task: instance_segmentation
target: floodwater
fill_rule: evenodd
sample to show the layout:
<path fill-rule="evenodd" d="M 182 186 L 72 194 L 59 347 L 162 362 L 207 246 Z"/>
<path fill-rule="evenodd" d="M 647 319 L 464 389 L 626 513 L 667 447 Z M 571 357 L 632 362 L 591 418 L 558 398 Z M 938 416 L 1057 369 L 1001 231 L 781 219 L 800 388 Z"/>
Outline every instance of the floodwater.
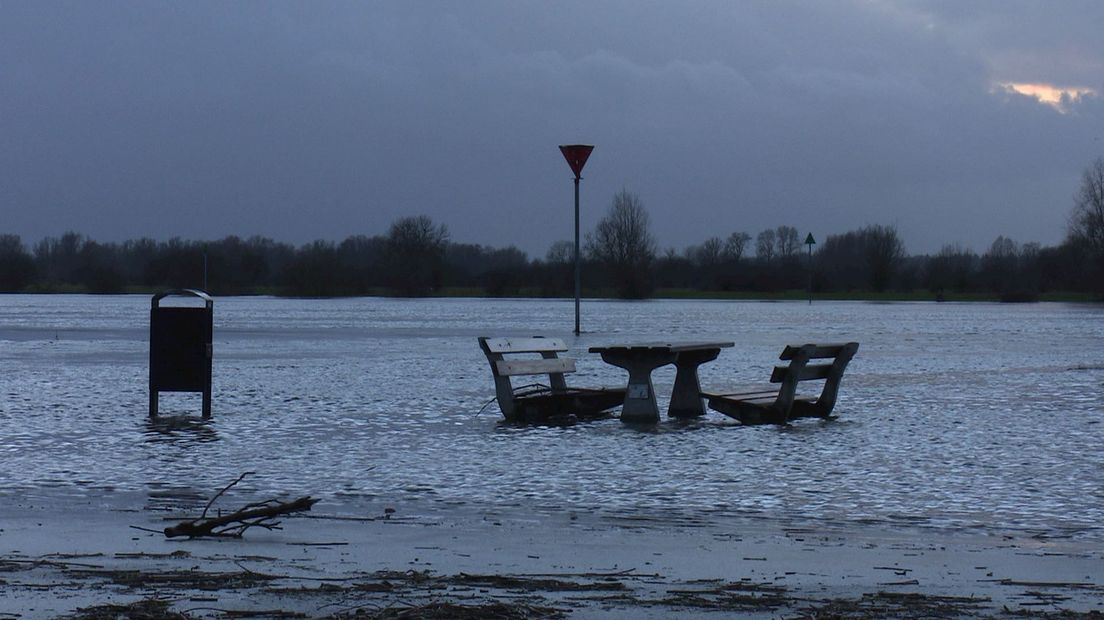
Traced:
<path fill-rule="evenodd" d="M 542 513 L 591 512 L 612 517 L 692 524 L 712 518 L 769 519 L 805 524 L 866 524 L 1104 540 L 1104 306 L 1068 304 L 794 303 L 696 301 L 583 302 L 583 336 L 573 337 L 572 300 L 446 300 L 221 298 L 215 300 L 214 418 L 202 423 L 198 395 L 162 394 L 162 421 L 148 420 L 148 296 L 0 296 L 0 501 L 12 505 L 77 505 L 208 497 L 246 471 L 257 472 L 237 488 L 255 494 L 310 494 L 322 497 L 331 511 L 375 514 L 392 505 L 407 513 L 512 507 Z M 624 383 L 626 373 L 585 352 L 589 346 L 624 341 L 724 339 L 737 343 L 701 369 L 703 387 L 762 382 L 785 343 L 855 340 L 862 344 L 844 379 L 834 421 L 803 420 L 788 428 L 743 426 L 713 411 L 702 421 L 637 428 L 612 419 L 561 428 L 504 426 L 494 402 L 490 371 L 475 339 L 478 335 L 563 335 L 580 361 L 574 382 L 590 386 Z M 653 375 L 662 400 L 673 381 L 673 368 Z"/>

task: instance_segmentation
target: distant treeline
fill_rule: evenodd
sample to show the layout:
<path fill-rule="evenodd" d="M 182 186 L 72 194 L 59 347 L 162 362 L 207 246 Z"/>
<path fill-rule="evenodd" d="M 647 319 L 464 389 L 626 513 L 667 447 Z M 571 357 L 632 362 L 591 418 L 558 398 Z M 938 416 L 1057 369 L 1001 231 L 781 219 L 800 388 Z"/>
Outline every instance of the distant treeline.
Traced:
<path fill-rule="evenodd" d="M 543 258 L 531 259 L 516 247 L 498 248 L 452 242 L 445 227 L 420 216 L 398 219 L 384 236 L 351 236 L 341 242 L 317 241 L 297 247 L 260 237 L 200 241 L 139 239 L 120 243 L 101 243 L 71 232 L 26 247 L 17 235 L 0 235 L 0 292 L 117 292 L 205 286 L 217 295 L 267 293 L 296 296 L 390 295 L 419 296 L 449 293 L 495 296 L 572 296 L 574 283 L 574 243 L 556 242 Z M 629 241 L 602 226 L 587 238 L 582 269 L 585 294 L 638 298 L 652 296 L 656 291 L 774 293 L 812 288 L 815 293 L 926 292 L 951 298 L 962 295 L 1029 300 L 1051 291 L 1101 295 L 1104 276 L 1100 256 L 1075 237 L 1054 248 L 998 237 L 982 255 L 957 246 L 946 246 L 936 255 L 907 256 L 895 228 L 875 225 L 825 238 L 810 257 L 795 227 L 781 226 L 752 236 L 739 231 L 685 249 L 657 252 L 649 237 Z M 605 224 L 617 225 L 612 208 Z M 619 197 L 632 203 L 636 196 L 627 193 Z"/>
<path fill-rule="evenodd" d="M 820 244 L 785 225 L 752 235 L 738 230 L 681 250 L 659 251 L 640 197 L 624 188 L 613 196 L 608 211 L 587 236 L 581 254 L 584 295 L 647 298 L 660 289 L 666 294 L 773 294 L 810 288 L 814 293 L 852 295 L 897 293 L 910 296 L 925 291 L 936 297 L 994 297 L 1010 301 L 1029 301 L 1048 293 L 1074 293 L 1104 299 L 1104 158 L 1098 158 L 1084 170 L 1068 222 L 1067 239 L 1056 247 L 1017 242 L 999 235 L 982 255 L 956 245 L 945 246 L 935 255 L 908 255 L 895 227 L 875 225 L 827 237 Z M 543 258 L 531 259 L 516 247 L 496 248 L 451 241 L 446 227 L 423 215 L 397 219 L 383 236 L 352 236 L 339 243 L 320 240 L 297 247 L 260 237 L 200 241 L 139 239 L 120 243 L 100 243 L 73 232 L 41 240 L 29 250 L 17 235 L 0 234 L 0 291 L 117 293 L 135 289 L 202 288 L 219 295 L 266 293 L 297 296 L 401 295 L 571 296 L 575 288 L 575 243 L 556 241 Z"/>

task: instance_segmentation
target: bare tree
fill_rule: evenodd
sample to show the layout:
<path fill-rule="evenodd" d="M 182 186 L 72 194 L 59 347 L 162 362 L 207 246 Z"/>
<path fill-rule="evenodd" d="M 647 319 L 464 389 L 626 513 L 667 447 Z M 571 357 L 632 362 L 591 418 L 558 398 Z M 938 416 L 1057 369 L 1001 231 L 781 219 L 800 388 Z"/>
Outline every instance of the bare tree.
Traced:
<path fill-rule="evenodd" d="M 1095 282 L 1096 292 L 1104 297 L 1104 158 L 1097 158 L 1083 173 L 1081 185 L 1074 197 L 1074 208 L 1070 218 L 1068 232 L 1068 245 L 1071 250 L 1083 252 L 1090 271 L 1085 275 L 1089 281 Z"/>
<path fill-rule="evenodd" d="M 970 290 L 973 285 L 972 280 L 977 270 L 980 259 L 975 253 L 957 244 L 947 244 L 942 247 L 939 253 L 929 260 L 925 280 L 927 287 L 934 292 L 941 293 L 947 290 L 953 290 L 959 292 Z"/>
<path fill-rule="evenodd" d="M 543 269 L 543 275 L 538 277 L 539 286 L 545 295 L 568 295 L 572 293 L 574 286 L 574 270 L 575 246 L 573 241 L 561 240 L 553 243 L 546 252 Z"/>
<path fill-rule="evenodd" d="M 0 292 L 17 292 L 31 283 L 35 275 L 35 265 L 32 256 L 28 253 L 19 236 L 10 234 L 0 234 Z"/>
<path fill-rule="evenodd" d="M 656 243 L 649 229 L 650 225 L 648 213 L 637 195 L 623 189 L 614 196 L 607 214 L 598 223 L 593 233 L 587 235 L 586 250 L 590 257 L 607 268 L 614 279 L 619 292 L 623 297 L 636 298 L 646 296 L 651 289 L 649 269 L 656 253 Z"/>
<path fill-rule="evenodd" d="M 44 238 L 34 246 L 34 256 L 40 273 L 48 282 L 74 284 L 78 282 L 77 272 L 80 267 L 80 252 L 85 243 L 84 236 L 68 230 L 61 238 Z"/>
<path fill-rule="evenodd" d="M 899 237 L 895 226 L 872 225 L 865 228 L 861 231 L 864 242 L 866 257 L 870 271 L 870 284 L 873 290 L 881 292 L 887 289 L 892 280 L 894 274 L 905 255 L 905 251 L 903 243 Z"/>
<path fill-rule="evenodd" d="M 711 268 L 717 265 L 721 259 L 723 247 L 723 242 L 717 237 L 711 237 L 695 249 L 693 260 L 700 267 Z"/>
<path fill-rule="evenodd" d="M 777 253 L 780 257 L 785 258 L 791 257 L 798 252 L 800 245 L 797 228 L 783 225 L 776 228 L 776 243 Z"/>
<path fill-rule="evenodd" d="M 873 290 L 881 292 L 888 288 L 904 256 L 904 247 L 894 226 L 872 225 L 856 231 L 852 231 L 839 235 L 829 235 L 817 256 L 819 265 L 828 273 L 834 282 L 846 290 L 867 285 Z"/>
<path fill-rule="evenodd" d="M 775 249 L 776 235 L 775 231 L 770 228 L 759 233 L 756 240 L 756 249 L 757 257 L 764 262 L 769 263 L 775 254 Z"/>
<path fill-rule="evenodd" d="M 1015 285 L 1019 248 L 1015 241 L 1002 235 L 994 240 L 989 249 L 982 257 L 981 268 L 983 277 L 987 287 L 994 292 L 1003 293 L 1012 289 Z"/>
<path fill-rule="evenodd" d="M 546 254 L 545 261 L 549 264 L 562 265 L 573 264 L 574 258 L 574 242 L 566 240 L 561 240 L 553 243 L 549 248 Z"/>
<path fill-rule="evenodd" d="M 985 256 L 992 259 L 999 260 L 1008 260 L 1015 259 L 1019 252 L 1018 244 L 1013 240 L 1002 235 L 994 240 Z"/>
<path fill-rule="evenodd" d="M 741 260 L 748 244 L 752 238 L 746 232 L 732 232 L 726 240 L 723 252 L 725 259 L 737 262 Z"/>
<path fill-rule="evenodd" d="M 1104 253 L 1104 158 L 1097 158 L 1083 173 L 1081 186 L 1074 197 L 1074 208 L 1069 225 L 1069 236 L 1072 240 L 1082 243 L 1099 255 Z"/>
<path fill-rule="evenodd" d="M 386 262 L 390 283 L 393 289 L 403 295 L 424 295 L 443 284 L 444 258 L 449 236 L 447 229 L 443 224 L 436 226 L 427 215 L 400 218 L 392 223 L 386 238 Z"/>

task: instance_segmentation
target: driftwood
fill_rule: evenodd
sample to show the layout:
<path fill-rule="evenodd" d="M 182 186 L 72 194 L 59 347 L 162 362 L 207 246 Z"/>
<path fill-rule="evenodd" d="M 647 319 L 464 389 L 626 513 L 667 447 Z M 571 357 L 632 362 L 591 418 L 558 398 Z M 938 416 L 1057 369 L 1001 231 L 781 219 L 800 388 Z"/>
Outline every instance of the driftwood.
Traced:
<path fill-rule="evenodd" d="M 199 518 L 182 522 L 164 529 L 165 536 L 169 538 L 183 536 L 191 538 L 204 537 L 240 537 L 249 527 L 260 527 L 271 530 L 280 529 L 279 524 L 275 517 L 296 512 L 309 511 L 318 499 L 305 496 L 289 502 L 280 502 L 273 500 L 249 504 L 234 512 L 207 519 L 207 513 L 215 501 L 228 490 L 253 472 L 245 472 L 236 480 L 219 491 L 208 503 Z"/>
<path fill-rule="evenodd" d="M 272 501 L 249 505 L 238 511 L 222 516 L 208 519 L 204 518 L 182 522 L 176 525 L 165 528 L 164 533 L 166 537 L 188 536 L 192 538 L 210 536 L 240 537 L 243 532 L 250 527 L 262 527 L 266 529 L 279 529 L 279 521 L 273 521 L 274 517 L 295 512 L 308 511 L 319 499 L 304 496 L 293 501 L 284 503 Z"/>

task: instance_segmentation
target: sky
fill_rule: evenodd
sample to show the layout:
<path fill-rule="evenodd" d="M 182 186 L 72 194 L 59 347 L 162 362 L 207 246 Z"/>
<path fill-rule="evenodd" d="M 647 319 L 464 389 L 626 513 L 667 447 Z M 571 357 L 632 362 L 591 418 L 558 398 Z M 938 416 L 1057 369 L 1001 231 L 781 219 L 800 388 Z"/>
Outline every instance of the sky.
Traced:
<path fill-rule="evenodd" d="M 27 245 L 72 230 L 99 241 L 177 237 L 196 240 L 259 235 L 294 244 L 384 233 L 396 218 L 424 214 L 447 226 L 453 242 L 518 247 L 537 259 L 556 241 L 573 239 L 573 175 L 556 146 L 578 142 L 596 145 L 581 182 L 582 232 L 592 230 L 622 188 L 639 195 L 662 250 L 787 224 L 818 239 L 875 224 L 895 226 L 911 254 L 933 253 L 950 243 L 983 252 L 999 234 L 1020 242 L 1061 243 L 1082 171 L 1104 152 L 1104 2 L 731 1 L 650 2 L 646 0 L 398 2 L 68 2 L 0 0 L 0 233 L 19 234 Z"/>

